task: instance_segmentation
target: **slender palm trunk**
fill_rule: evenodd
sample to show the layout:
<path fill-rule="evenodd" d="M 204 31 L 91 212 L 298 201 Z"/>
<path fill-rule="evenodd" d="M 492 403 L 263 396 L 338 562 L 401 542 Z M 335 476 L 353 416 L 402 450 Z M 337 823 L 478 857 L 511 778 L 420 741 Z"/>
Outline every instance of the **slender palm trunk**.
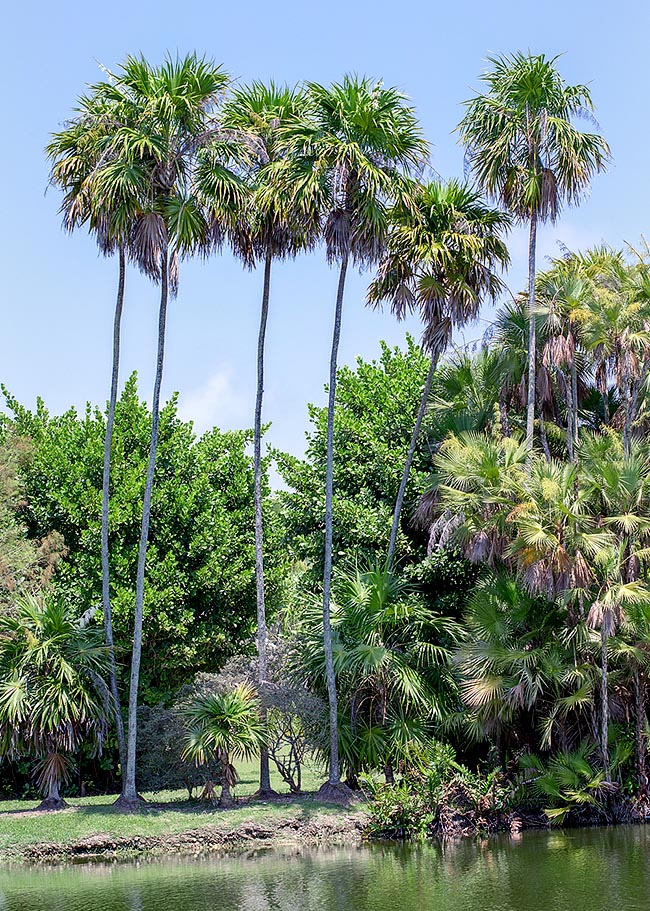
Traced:
<path fill-rule="evenodd" d="M 572 400 L 573 439 L 574 453 L 577 448 L 579 440 L 578 415 L 578 393 L 577 370 L 575 359 L 575 342 L 574 344 L 574 354 L 571 365 L 571 378 Z"/>
<path fill-rule="evenodd" d="M 548 442 L 546 430 L 546 423 L 542 415 L 540 415 L 540 437 L 542 445 L 546 460 L 550 462 L 551 460 L 551 454 Z"/>
<path fill-rule="evenodd" d="M 262 410 L 264 386 L 264 365 L 265 339 L 269 305 L 272 254 L 268 250 L 265 261 L 262 303 L 258 337 L 257 360 L 257 385 L 254 424 L 254 494 L 255 516 L 255 559 L 256 581 L 257 620 L 258 674 L 259 687 L 263 702 L 262 713 L 264 724 L 266 721 L 266 709 L 264 697 L 267 680 L 267 662 L 266 655 L 267 633 L 265 603 L 263 548 L 263 515 L 261 446 L 262 426 Z M 270 782 L 270 770 L 268 749 L 265 745 L 260 751 L 260 783 L 258 797 L 267 797 L 274 794 Z"/>
<path fill-rule="evenodd" d="M 347 253 L 341 261 L 338 285 L 330 362 L 328 401 L 326 475 L 324 577 L 323 590 L 323 634 L 329 709 L 330 733 L 330 751 L 329 784 L 335 786 L 340 783 L 340 772 L 338 740 L 338 709 L 336 683 L 333 659 L 330 608 L 333 549 L 333 472 L 334 438 L 334 413 L 337 375 L 337 360 L 340 337 L 343 301 L 348 260 Z"/>
<path fill-rule="evenodd" d="M 501 428 L 502 437 L 511 437 L 511 432 L 504 390 L 502 388 L 499 392 L 499 405 Z"/>
<path fill-rule="evenodd" d="M 411 467 L 428 401 L 432 383 L 439 356 L 438 351 L 432 355 L 414 428 L 412 433 L 411 440 L 395 505 L 392 522 L 388 552 L 388 564 L 392 563 L 399 526 L 400 517 Z"/>
<path fill-rule="evenodd" d="M 124 296 L 126 266 L 124 248 L 119 246 L 119 279 L 114 319 L 112 361 L 112 377 L 105 439 L 103 469 L 101 543 L 102 587 L 102 603 L 104 620 L 105 640 L 109 658 L 109 684 L 114 705 L 116 728 L 121 770 L 123 774 L 126 766 L 126 749 L 124 727 L 119 696 L 113 634 L 112 615 L 110 598 L 109 523 L 111 453 L 115 413 L 118 389 L 121 324 Z"/>
<path fill-rule="evenodd" d="M 606 623 L 603 619 L 601 623 L 601 698 L 600 738 L 601 757 L 606 781 L 610 781 L 609 755 L 608 748 L 608 664 L 607 647 L 608 637 Z"/>
<path fill-rule="evenodd" d="M 647 795 L 648 781 L 646 770 L 646 745 L 644 732 L 645 726 L 645 687 L 640 675 L 638 667 L 634 667 L 633 677 L 635 712 L 635 736 L 637 760 L 638 795 L 643 796 Z"/>
<path fill-rule="evenodd" d="M 574 421 L 573 412 L 574 410 L 572 384 L 570 382 L 566 384 L 567 396 L 567 452 L 569 461 L 574 463 Z"/>
<path fill-rule="evenodd" d="M 149 531 L 154 474 L 158 440 L 160 398 L 164 359 L 166 321 L 168 300 L 168 251 L 166 247 L 161 256 L 161 293 L 159 315 L 157 361 L 152 404 L 152 424 L 148 462 L 143 505 L 143 513 L 139 545 L 136 584 L 136 601 L 129 698 L 127 756 L 126 774 L 123 779 L 122 799 L 124 803 L 129 804 L 138 800 L 136 784 L 136 763 L 137 717 L 139 678 L 141 658 L 146 556 Z"/>
<path fill-rule="evenodd" d="M 526 439 L 527 450 L 531 451 L 533 447 L 535 408 L 536 378 L 536 332 L 535 301 L 536 249 L 537 215 L 533 210 L 530 221 L 528 267 L 528 279 L 529 285 L 528 298 L 529 320 L 529 352 L 528 375 L 527 412 Z"/>

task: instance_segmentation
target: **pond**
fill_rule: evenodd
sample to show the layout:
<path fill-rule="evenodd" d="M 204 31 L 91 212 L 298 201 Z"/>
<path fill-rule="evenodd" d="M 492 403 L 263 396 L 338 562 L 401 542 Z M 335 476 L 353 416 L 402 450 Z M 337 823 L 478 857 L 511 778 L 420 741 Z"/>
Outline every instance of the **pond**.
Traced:
<path fill-rule="evenodd" d="M 52 867 L 14 867 L 0 869 L 0 910 L 5 911 L 444 911 L 635 911 L 648 908 L 650 900 L 650 827 L 625 827 L 608 829 L 526 833 L 516 838 L 494 838 L 479 844 L 469 842 L 415 846 L 375 845 L 357 848 L 268 850 L 194 860 L 154 860 L 137 863 L 89 864 Z"/>

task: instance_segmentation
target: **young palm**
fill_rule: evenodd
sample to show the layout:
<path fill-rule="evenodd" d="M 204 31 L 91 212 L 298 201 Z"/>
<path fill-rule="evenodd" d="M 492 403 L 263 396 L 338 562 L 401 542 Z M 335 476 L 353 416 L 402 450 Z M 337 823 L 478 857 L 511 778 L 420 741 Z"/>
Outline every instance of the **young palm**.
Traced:
<path fill-rule="evenodd" d="M 221 766 L 221 790 L 220 805 L 227 806 L 233 803 L 231 790 L 237 783 L 237 773 L 230 759 L 238 757 L 249 759 L 258 754 L 265 743 L 265 727 L 261 718 L 259 701 L 252 690 L 245 686 L 240 686 L 232 692 L 224 694 L 212 694 L 198 697 L 185 708 L 183 713 L 188 729 L 183 757 L 200 765 L 217 760 Z"/>
<path fill-rule="evenodd" d="M 126 257 L 130 236 L 146 187 L 142 170 L 131 168 L 128 162 L 119 162 L 111 148 L 111 140 L 121 113 L 115 102 L 105 98 L 101 85 L 93 93 L 80 97 L 76 115 L 63 131 L 54 134 L 46 150 L 52 162 L 50 182 L 65 193 L 61 208 L 65 230 L 71 231 L 87 224 L 104 256 L 118 253 L 119 273 L 113 327 L 111 385 L 105 435 L 102 494 L 101 549 L 102 581 L 102 604 L 106 642 L 110 663 L 110 685 L 115 707 L 116 726 L 121 768 L 126 769 L 126 745 L 119 697 L 114 646 L 110 594 L 109 507 L 112 439 L 118 389 L 121 327 L 125 285 Z M 100 190 L 100 170 L 110 164 L 113 170 L 114 185 L 109 199 Z"/>
<path fill-rule="evenodd" d="M 311 212 L 316 203 L 322 214 L 324 239 L 328 261 L 338 264 L 339 271 L 329 372 L 327 436 L 323 601 L 324 633 L 330 720 L 330 756 L 329 781 L 323 787 L 323 795 L 334 797 L 341 794 L 338 742 L 336 685 L 332 653 L 330 610 L 332 571 L 333 505 L 333 436 L 338 354 L 346 276 L 350 262 L 360 267 L 375 264 L 382 254 L 388 229 L 390 204 L 406 189 L 405 174 L 423 162 L 427 149 L 414 112 L 400 92 L 369 80 L 346 75 L 342 83 L 326 87 L 313 83 L 307 85 L 309 117 L 285 134 L 294 163 L 290 171 L 290 190 L 305 212 Z"/>
<path fill-rule="evenodd" d="M 261 451 L 265 345 L 269 308 L 271 275 L 273 260 L 291 257 L 315 244 L 320 226 L 320 210 L 315 206 L 311 212 L 291 205 L 293 197 L 282 190 L 282 175 L 288 163 L 283 135 L 305 113 L 305 96 L 303 92 L 290 88 L 256 82 L 235 92 L 223 109 L 223 128 L 246 136 L 251 152 L 246 184 L 248 191 L 245 204 L 237 214 L 235 227 L 232 233 L 235 250 L 248 266 L 263 262 L 264 271 L 257 351 L 257 383 L 254 422 L 254 482 L 256 575 L 258 667 L 260 690 L 262 694 L 266 683 L 266 646 L 267 632 L 264 577 L 262 463 Z M 260 797 L 271 796 L 269 756 L 264 746 L 260 754 Z"/>
<path fill-rule="evenodd" d="M 579 267 L 589 276 L 594 275 L 595 292 L 587 302 L 581 314 L 582 333 L 586 349 L 594 356 L 597 377 L 603 398 L 606 402 L 608 376 L 612 375 L 623 406 L 623 441 L 625 453 L 631 452 L 634 429 L 644 402 L 644 393 L 650 372 L 650 265 L 641 257 L 632 265 L 627 264 L 620 253 L 609 251 L 607 257 L 600 251 L 588 251 L 578 261 Z"/>
<path fill-rule="evenodd" d="M 215 137 L 222 135 L 214 114 L 229 79 L 221 67 L 191 55 L 175 61 L 170 59 L 155 68 L 142 58 L 128 57 L 112 83 L 105 85 L 104 92 L 120 109 L 119 124 L 110 142 L 115 162 L 101 168 L 98 180 L 101 192 L 110 200 L 119 187 L 119 174 L 125 163 L 145 177 L 147 190 L 131 235 L 131 253 L 140 268 L 160 286 L 157 357 L 152 403 L 152 425 L 137 566 L 134 631 L 129 694 L 127 761 L 120 804 L 128 808 L 137 802 L 136 767 L 137 710 L 145 589 L 145 571 L 159 425 L 161 391 L 169 294 L 177 292 L 178 258 L 208 247 L 221 237 L 220 225 L 203 207 L 196 191 L 197 168 L 211 153 L 210 144 Z M 237 183 L 226 168 L 215 174 L 215 180 L 224 183 L 224 195 L 237 192 Z"/>
<path fill-rule="evenodd" d="M 650 539 L 650 459 L 646 446 L 632 441 L 629 452 L 615 439 L 607 437 L 587 437 L 580 452 L 585 486 L 592 499 L 592 509 L 598 515 L 600 524 L 610 532 L 613 540 L 598 568 L 598 586 L 589 614 L 589 622 L 601 632 L 601 700 L 600 747 L 606 773 L 608 770 L 608 640 L 618 627 L 627 623 L 627 613 L 636 614 L 637 626 L 641 622 L 650 602 L 650 591 L 643 580 L 642 565 L 646 561 Z"/>
<path fill-rule="evenodd" d="M 459 633 L 453 622 L 437 614 L 415 596 L 414 592 L 387 567 L 373 566 L 343 574 L 337 582 L 332 610 L 332 623 L 335 635 L 335 665 L 342 706 L 339 722 L 346 735 L 343 751 L 351 778 L 361 770 L 382 769 L 390 782 L 397 765 L 430 738 L 433 725 L 441 722 L 448 713 L 456 695 L 450 672 L 449 650 L 442 642 L 452 643 Z M 306 611 L 299 637 L 298 654 L 300 673 L 320 686 L 325 685 L 325 667 L 321 619 L 317 608 Z"/>
<path fill-rule="evenodd" d="M 466 112 L 459 126 L 461 140 L 467 148 L 468 164 L 480 188 L 503 205 L 517 219 L 527 222 L 529 227 L 528 282 L 529 349 L 526 440 L 529 451 L 533 444 L 536 369 L 535 308 L 536 238 L 538 224 L 556 220 L 564 203 L 577 204 L 584 195 L 594 174 L 604 170 L 609 156 L 609 146 L 599 134 L 580 131 L 572 122 L 575 118 L 592 110 L 591 93 L 586 85 L 567 86 L 556 68 L 557 58 L 548 59 L 543 55 L 517 54 L 490 59 L 493 68 L 482 76 L 487 91 L 466 103 Z"/>
<path fill-rule="evenodd" d="M 26 596 L 16 603 L 14 612 L 0 616 L 0 752 L 9 758 L 25 757 L 37 760 L 37 783 L 46 796 L 40 809 L 59 809 L 67 805 L 60 795 L 60 786 L 69 776 L 71 755 L 85 742 L 91 742 L 99 752 L 106 732 L 106 725 L 113 711 L 110 694 L 102 679 L 109 666 L 106 649 L 102 643 L 101 634 L 90 626 L 88 617 L 77 618 L 66 605 L 50 596 L 41 602 L 35 596 Z"/>
<path fill-rule="evenodd" d="M 387 249 L 380 263 L 377 276 L 369 288 L 368 301 L 376 306 L 387 299 L 397 319 L 403 319 L 407 313 L 417 311 L 424 325 L 423 347 L 432 355 L 394 509 L 388 552 L 389 562 L 393 558 L 403 503 L 411 467 L 438 360 L 451 340 L 453 331 L 477 317 L 484 299 L 495 300 L 503 285 L 496 272 L 509 264 L 509 255 L 502 236 L 510 225 L 509 216 L 485 205 L 474 190 L 463 183 L 436 181 L 414 188 L 412 196 L 394 208 L 392 226 L 388 236 Z"/>

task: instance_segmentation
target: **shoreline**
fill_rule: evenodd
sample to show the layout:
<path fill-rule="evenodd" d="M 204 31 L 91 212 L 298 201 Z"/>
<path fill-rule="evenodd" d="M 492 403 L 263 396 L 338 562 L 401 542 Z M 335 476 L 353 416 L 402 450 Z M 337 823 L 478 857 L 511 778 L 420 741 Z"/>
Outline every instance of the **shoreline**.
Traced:
<path fill-rule="evenodd" d="M 125 860 L 146 856 L 174 856 L 197 857 L 236 848 L 254 847 L 271 848 L 296 845 L 307 847 L 323 845 L 360 845 L 364 840 L 364 833 L 368 818 L 367 812 L 359 807 L 339 808 L 316 805 L 308 815 L 289 814 L 278 816 L 277 812 L 257 813 L 255 818 L 228 825 L 226 819 L 219 819 L 222 811 L 215 811 L 214 820 L 182 831 L 154 834 L 138 833 L 119 835 L 101 831 L 64 841 L 46 840 L 6 846 L 0 849 L 0 864 L 23 863 L 28 864 Z M 75 815 L 81 808 L 71 807 L 56 814 Z M 31 811 L 11 814 L 14 818 L 25 814 L 34 815 Z M 45 823 L 50 813 L 37 814 Z M 3 822 L 0 815 L 0 831 Z"/>
<path fill-rule="evenodd" d="M 49 828 L 70 829 L 65 839 L 17 840 L 0 846 L 0 864 L 39 865 L 44 864 L 126 861 L 141 858 L 179 857 L 196 858 L 233 850 L 274 848 L 294 846 L 307 848 L 338 845 L 359 846 L 364 843 L 379 843 L 396 839 L 368 836 L 369 813 L 362 802 L 346 807 L 316 802 L 306 796 L 301 800 L 283 800 L 258 804 L 248 801 L 233 809 L 197 809 L 184 818 L 174 831 L 175 811 L 165 804 L 151 804 L 146 809 L 127 814 L 109 810 L 82 834 L 73 834 L 75 817 L 82 823 L 91 819 L 83 805 L 57 811 L 25 810 L 0 814 L 0 834 L 4 834 L 5 823 L 38 823 L 39 836 Z M 425 841 L 479 839 L 501 834 L 516 837 L 525 831 L 554 829 L 543 813 L 520 809 L 488 817 L 452 811 L 442 826 Z M 637 812 L 609 822 L 597 817 L 585 817 L 559 829 L 591 828 L 604 825 L 648 824 L 650 813 Z M 130 832 L 104 831 L 126 820 Z M 396 840 L 415 844 L 419 839 L 415 837 Z M 159 831 L 147 832 L 153 819 Z"/>

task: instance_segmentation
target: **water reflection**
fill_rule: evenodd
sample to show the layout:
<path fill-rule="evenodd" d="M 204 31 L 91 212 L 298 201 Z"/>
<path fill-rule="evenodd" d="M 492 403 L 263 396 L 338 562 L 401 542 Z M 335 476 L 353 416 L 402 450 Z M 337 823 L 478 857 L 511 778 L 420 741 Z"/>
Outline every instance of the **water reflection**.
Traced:
<path fill-rule="evenodd" d="M 466 842 L 416 846 L 375 845 L 364 848 L 259 850 L 194 860 L 154 860 L 130 864 L 93 864 L 52 867 L 16 867 L 0 870 L 0 911 L 267 911 L 532 911 L 640 911 L 647 908 L 650 883 L 650 832 L 641 826 L 576 832 L 528 833 L 519 839 L 497 838 L 480 843 Z"/>

